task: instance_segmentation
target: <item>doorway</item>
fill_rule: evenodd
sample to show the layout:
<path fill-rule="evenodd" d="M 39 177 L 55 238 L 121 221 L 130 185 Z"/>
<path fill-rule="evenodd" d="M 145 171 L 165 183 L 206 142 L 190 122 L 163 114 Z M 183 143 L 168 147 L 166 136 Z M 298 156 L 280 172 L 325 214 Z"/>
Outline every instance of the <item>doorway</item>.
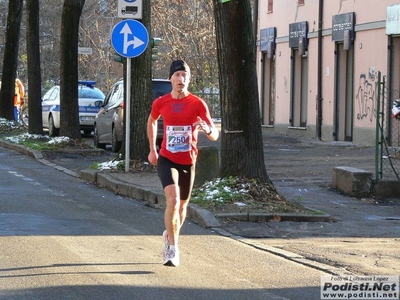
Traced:
<path fill-rule="evenodd" d="M 263 81 L 262 86 L 262 125 L 275 125 L 275 117 L 274 119 L 275 113 L 275 59 L 267 57 L 267 53 L 263 53 L 263 64 L 262 77 Z"/>
<path fill-rule="evenodd" d="M 291 85 L 291 98 L 290 125 L 293 127 L 301 127 L 305 128 L 307 126 L 308 102 L 308 60 L 307 55 L 299 55 L 299 50 L 294 48 L 292 50 L 292 65 L 291 78 L 292 76 Z"/>
<path fill-rule="evenodd" d="M 334 118 L 334 131 L 333 133 L 335 141 L 353 141 L 353 122 L 354 105 L 353 94 L 354 84 L 353 80 L 354 76 L 354 52 L 352 46 L 349 50 L 344 50 L 344 43 L 336 43 L 335 58 L 335 95 Z"/>

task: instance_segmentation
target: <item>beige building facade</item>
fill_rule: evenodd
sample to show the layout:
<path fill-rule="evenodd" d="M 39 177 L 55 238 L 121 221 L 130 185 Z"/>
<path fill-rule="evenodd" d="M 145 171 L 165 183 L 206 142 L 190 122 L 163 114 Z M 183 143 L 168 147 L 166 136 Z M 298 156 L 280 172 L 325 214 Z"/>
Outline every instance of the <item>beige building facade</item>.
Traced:
<path fill-rule="evenodd" d="M 259 0 L 258 15 L 257 69 L 262 123 L 265 130 L 270 130 L 279 134 L 298 135 L 316 138 L 326 141 L 347 141 L 362 145 L 374 145 L 377 122 L 377 101 L 379 87 L 378 80 L 378 71 L 386 80 L 387 101 L 391 103 L 399 98 L 400 82 L 400 2 L 392 0 L 328 0 Z"/>

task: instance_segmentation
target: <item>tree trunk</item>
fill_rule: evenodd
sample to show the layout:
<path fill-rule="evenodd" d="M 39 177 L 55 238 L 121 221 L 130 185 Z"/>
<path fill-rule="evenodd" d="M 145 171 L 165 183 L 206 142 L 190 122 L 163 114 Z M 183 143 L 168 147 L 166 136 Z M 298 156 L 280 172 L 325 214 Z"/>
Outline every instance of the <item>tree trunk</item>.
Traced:
<path fill-rule="evenodd" d="M 60 85 L 60 135 L 69 137 L 72 139 L 81 140 L 79 121 L 78 88 L 78 42 L 79 22 L 85 0 L 64 0 L 62 15 L 61 38 L 61 59 L 60 76 L 61 80 Z"/>
<path fill-rule="evenodd" d="M 219 80 L 221 91 L 222 122 L 221 131 L 221 166 L 220 173 L 221 177 L 236 176 L 242 176 L 248 178 L 256 178 L 264 182 L 271 182 L 267 174 L 264 158 L 260 111 L 259 105 L 256 68 L 255 41 L 253 34 L 251 7 L 250 1 L 228 1 L 221 4 L 221 0 L 214 0 L 214 5 L 219 71 Z"/>
<path fill-rule="evenodd" d="M 147 161 L 149 150 L 149 144 L 147 136 L 147 120 L 151 109 L 152 97 L 151 65 L 152 61 L 151 47 L 149 45 L 145 52 L 139 56 L 131 59 L 131 100 L 130 121 L 131 119 L 130 126 L 130 158 L 137 160 Z M 143 12 L 141 22 L 146 28 L 150 36 L 151 31 L 150 20 L 151 11 L 150 1 L 143 1 Z"/>
<path fill-rule="evenodd" d="M 18 59 L 19 41 L 23 7 L 23 0 L 10 0 L 8 6 L 8 14 L 7 21 L 6 38 L 3 62 L 2 80 L 0 98 L 0 117 L 5 118 L 8 120 L 14 120 L 14 112 L 13 114 L 14 106 L 15 81 L 18 64 Z"/>
<path fill-rule="evenodd" d="M 28 111 L 29 117 L 29 122 L 28 129 L 30 134 L 43 134 L 43 129 L 41 107 L 41 78 L 40 61 L 39 38 L 39 0 L 27 0 L 27 49 L 28 71 L 29 93 Z"/>

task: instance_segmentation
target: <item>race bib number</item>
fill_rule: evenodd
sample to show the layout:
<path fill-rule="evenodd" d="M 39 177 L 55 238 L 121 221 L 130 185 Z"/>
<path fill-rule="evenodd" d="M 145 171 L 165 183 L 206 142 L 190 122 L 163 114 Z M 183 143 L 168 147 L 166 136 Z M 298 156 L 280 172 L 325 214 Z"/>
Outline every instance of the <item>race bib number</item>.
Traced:
<path fill-rule="evenodd" d="M 191 150 L 192 138 L 192 127 L 189 125 L 185 126 L 166 126 L 166 130 L 167 144 L 166 146 L 167 150 L 173 153 L 182 152 L 187 152 Z"/>

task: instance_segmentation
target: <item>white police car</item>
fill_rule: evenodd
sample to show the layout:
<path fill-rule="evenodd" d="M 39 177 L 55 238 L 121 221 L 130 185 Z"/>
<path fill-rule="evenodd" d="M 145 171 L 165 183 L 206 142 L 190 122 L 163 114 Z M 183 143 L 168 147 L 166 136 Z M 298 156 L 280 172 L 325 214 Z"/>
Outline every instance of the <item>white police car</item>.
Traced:
<path fill-rule="evenodd" d="M 84 80 L 78 82 L 78 97 L 79 111 L 80 129 L 84 131 L 85 134 L 90 134 L 94 129 L 94 124 L 95 118 L 100 108 L 99 106 L 95 106 L 94 101 L 103 101 L 105 97 L 102 91 L 101 91 L 93 86 L 97 83 L 94 81 L 82 81 Z M 43 127 L 49 129 L 49 136 L 58 136 L 60 125 L 60 86 L 58 85 L 53 87 L 48 91 L 45 94 L 42 98 L 42 111 Z"/>

